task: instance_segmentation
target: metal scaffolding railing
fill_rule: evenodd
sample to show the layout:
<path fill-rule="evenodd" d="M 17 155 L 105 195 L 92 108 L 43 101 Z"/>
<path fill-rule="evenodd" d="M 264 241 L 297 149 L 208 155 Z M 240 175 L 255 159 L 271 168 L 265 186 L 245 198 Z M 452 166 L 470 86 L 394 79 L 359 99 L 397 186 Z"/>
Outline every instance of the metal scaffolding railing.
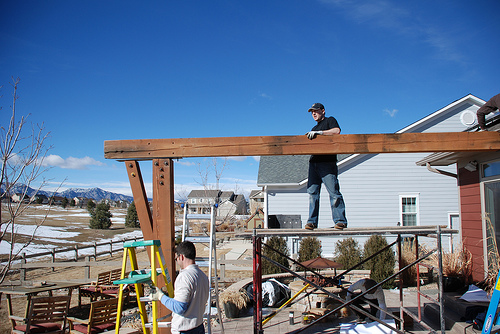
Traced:
<path fill-rule="evenodd" d="M 254 334 L 264 334 L 262 308 L 262 258 L 286 271 L 314 288 L 310 293 L 319 290 L 331 297 L 341 304 L 305 326 L 293 331 L 299 333 L 338 311 L 344 307 L 348 306 L 386 327 L 398 333 L 405 333 L 405 313 L 430 333 L 438 333 L 445 334 L 443 290 L 442 254 L 441 239 L 443 234 L 455 234 L 459 231 L 442 226 L 405 226 L 401 227 L 351 228 L 340 231 L 332 229 L 318 229 L 313 231 L 292 229 L 255 229 L 251 232 L 247 232 L 237 235 L 246 238 L 252 238 L 253 244 L 253 280 L 254 312 L 253 316 L 254 328 Z M 293 259 L 285 255 L 262 242 L 263 238 L 275 236 L 285 237 L 300 236 L 334 236 L 338 237 L 349 236 L 370 236 L 375 234 L 385 236 L 395 236 L 396 240 L 374 254 L 332 278 L 328 278 L 309 268 L 305 267 Z M 284 257 L 299 267 L 305 268 L 317 277 L 328 282 L 334 282 L 339 288 L 344 289 L 340 282 L 340 278 L 395 245 L 397 245 L 399 265 L 399 270 L 368 290 L 347 301 L 295 271 L 291 270 L 262 254 L 262 246 L 266 247 Z M 386 313 L 389 319 L 393 319 L 401 324 L 398 329 L 383 320 L 379 319 L 352 303 L 392 279 L 399 275 L 400 311 L 399 317 L 391 313 Z M 420 291 L 420 273 L 418 268 L 426 258 L 437 253 L 438 263 L 438 295 L 436 299 L 430 297 Z M 417 266 L 417 290 L 418 306 L 416 315 L 404 305 L 402 273 L 413 266 Z M 440 329 L 435 329 L 422 320 L 421 303 L 420 296 L 424 296 L 434 303 L 439 304 L 440 316 Z M 415 261 L 403 266 L 402 257 L 402 236 L 413 236 L 416 246 Z M 436 240 L 436 247 L 420 255 L 418 248 L 418 237 L 430 237 Z M 377 305 L 369 304 L 382 311 Z"/>

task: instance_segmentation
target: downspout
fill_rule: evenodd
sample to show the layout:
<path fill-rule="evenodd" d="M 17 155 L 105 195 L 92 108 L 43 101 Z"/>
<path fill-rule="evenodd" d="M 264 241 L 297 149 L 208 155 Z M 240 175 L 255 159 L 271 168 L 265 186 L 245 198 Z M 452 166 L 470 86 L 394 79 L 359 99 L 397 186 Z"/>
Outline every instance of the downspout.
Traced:
<path fill-rule="evenodd" d="M 458 178 L 457 174 L 456 174 L 449 172 L 433 168 L 434 167 L 431 167 L 430 163 L 427 162 L 426 165 L 427 169 L 431 172 L 447 176 L 453 177 L 457 179 Z"/>
<path fill-rule="evenodd" d="M 264 224 L 263 228 L 268 228 L 268 189 L 267 185 L 263 187 L 264 203 Z"/>

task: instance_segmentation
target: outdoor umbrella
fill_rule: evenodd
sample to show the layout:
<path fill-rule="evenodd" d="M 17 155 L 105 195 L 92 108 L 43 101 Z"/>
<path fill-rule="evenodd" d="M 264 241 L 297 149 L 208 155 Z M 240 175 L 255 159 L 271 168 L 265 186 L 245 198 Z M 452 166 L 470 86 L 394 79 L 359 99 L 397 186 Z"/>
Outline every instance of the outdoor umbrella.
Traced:
<path fill-rule="evenodd" d="M 342 264 L 336 262 L 319 256 L 319 257 L 302 262 L 300 264 L 308 268 L 315 269 L 325 269 L 334 268 L 335 270 L 335 277 L 336 275 L 336 269 L 342 267 Z"/>
<path fill-rule="evenodd" d="M 331 260 L 319 256 L 319 257 L 302 262 L 300 264 L 306 267 L 316 269 L 341 268 L 342 266 L 341 264 Z"/>

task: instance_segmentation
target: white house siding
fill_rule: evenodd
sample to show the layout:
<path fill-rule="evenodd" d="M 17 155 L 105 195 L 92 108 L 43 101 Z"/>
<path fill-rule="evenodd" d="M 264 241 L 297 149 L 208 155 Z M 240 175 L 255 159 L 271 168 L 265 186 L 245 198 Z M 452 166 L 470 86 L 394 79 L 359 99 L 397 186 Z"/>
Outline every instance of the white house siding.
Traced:
<path fill-rule="evenodd" d="M 339 175 L 341 189 L 346 205 L 346 211 L 349 227 L 396 226 L 400 219 L 400 195 L 404 194 L 409 195 L 418 194 L 419 200 L 420 225 L 448 225 L 448 213 L 458 213 L 458 192 L 456 179 L 433 173 L 424 168 L 415 165 L 415 161 L 419 160 L 428 154 L 418 154 L 381 154 L 374 156 L 361 164 L 355 164 L 350 168 Z M 303 226 L 307 220 L 309 202 L 305 184 L 302 188 L 277 189 L 268 191 L 267 197 L 270 215 L 279 214 L 297 214 L 301 216 Z M 320 205 L 319 228 L 327 228 L 333 226 L 328 194 L 323 185 Z M 338 238 L 322 238 L 323 256 L 332 257 L 334 250 L 334 243 Z M 454 167 L 441 168 L 454 173 Z M 365 238 L 360 238 L 360 245 L 364 243 Z"/>

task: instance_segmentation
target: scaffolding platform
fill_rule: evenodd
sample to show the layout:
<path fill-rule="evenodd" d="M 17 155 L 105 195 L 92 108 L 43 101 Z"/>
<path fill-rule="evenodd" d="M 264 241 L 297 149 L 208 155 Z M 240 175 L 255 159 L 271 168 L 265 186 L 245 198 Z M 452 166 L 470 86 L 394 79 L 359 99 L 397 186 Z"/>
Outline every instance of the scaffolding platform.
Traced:
<path fill-rule="evenodd" d="M 298 229 L 259 229 L 247 230 L 241 233 L 238 233 L 234 236 L 248 239 L 254 236 L 265 237 L 279 236 L 283 237 L 292 236 L 328 236 L 371 235 L 416 235 L 429 236 L 436 235 L 439 227 L 441 234 L 458 234 L 459 230 L 451 229 L 444 225 L 440 226 L 434 225 L 424 226 L 384 226 L 362 227 L 346 228 L 342 230 L 331 228 L 319 228 L 314 230 Z"/>

